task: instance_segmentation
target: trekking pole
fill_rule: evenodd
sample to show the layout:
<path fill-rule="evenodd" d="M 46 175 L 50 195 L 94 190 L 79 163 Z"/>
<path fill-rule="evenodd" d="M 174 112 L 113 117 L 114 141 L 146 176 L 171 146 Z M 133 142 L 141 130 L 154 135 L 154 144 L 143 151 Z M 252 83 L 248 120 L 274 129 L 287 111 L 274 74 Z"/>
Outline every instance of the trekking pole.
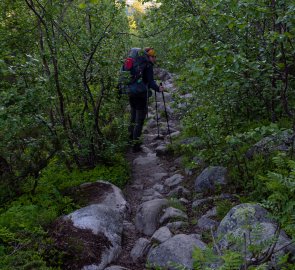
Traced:
<path fill-rule="evenodd" d="M 157 139 L 160 139 L 159 133 L 159 129 L 158 116 L 158 112 L 157 99 L 157 95 L 156 91 L 154 91 L 155 93 L 155 100 L 156 106 L 155 104 L 156 110 L 156 114 L 157 128 L 158 134 Z"/>
<path fill-rule="evenodd" d="M 148 104 L 149 98 L 148 93 L 149 89 L 147 87 L 147 94 L 146 92 L 147 97 L 146 102 L 146 119 L 148 119 Z"/>
<path fill-rule="evenodd" d="M 168 114 L 167 112 L 165 100 L 164 93 L 162 90 L 162 96 L 164 104 L 166 118 L 168 131 L 171 145 L 172 143 L 172 141 L 170 129 L 168 118 Z M 162 83 L 160 83 L 160 86 L 162 86 Z"/>

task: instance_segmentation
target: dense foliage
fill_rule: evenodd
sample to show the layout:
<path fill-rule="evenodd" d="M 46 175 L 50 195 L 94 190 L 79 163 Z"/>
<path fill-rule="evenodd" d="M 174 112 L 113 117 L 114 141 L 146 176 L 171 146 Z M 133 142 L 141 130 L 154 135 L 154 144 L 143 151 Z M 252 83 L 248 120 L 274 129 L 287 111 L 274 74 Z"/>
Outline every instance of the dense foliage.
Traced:
<path fill-rule="evenodd" d="M 211 165 L 223 165 L 229 168 L 234 188 L 237 192 L 248 196 L 248 200 L 263 202 L 270 209 L 285 216 L 283 223 L 288 229 L 294 218 L 286 218 L 294 213 L 294 197 L 292 193 L 294 182 L 291 165 L 294 158 L 294 146 L 286 152 L 278 167 L 278 162 L 272 162 L 272 156 L 276 155 L 275 151 L 265 156 L 257 155 L 251 159 L 245 156 L 250 147 L 266 136 L 277 134 L 287 129 L 293 130 L 295 121 L 294 101 L 295 71 L 294 59 L 295 55 L 294 41 L 295 37 L 295 7 L 293 1 L 276 1 L 272 0 L 250 1 L 234 1 L 230 0 L 210 1 L 158 1 L 159 6 L 148 13 L 142 24 L 141 32 L 143 36 L 153 35 L 149 40 L 157 50 L 168 69 L 177 74 L 177 83 L 181 93 L 193 95 L 190 99 L 179 98 L 178 104 L 186 104 L 177 108 L 183 113 L 183 124 L 186 136 L 196 136 L 200 138 L 201 145 L 183 145 L 183 153 L 189 154 L 187 160 L 191 160 L 191 157 L 198 156 Z M 293 135 L 291 144 L 295 145 Z"/>
<path fill-rule="evenodd" d="M 126 122 L 124 101 L 117 101 L 116 79 L 121 59 L 129 46 L 128 21 L 125 4 L 116 1 L 100 0 L 81 1 L 5 0 L 0 2 L 0 42 L 1 46 L 0 55 L 0 196 L 0 269 L 45 269 L 50 262 L 47 248 L 51 246 L 46 232 L 48 224 L 59 216 L 77 208 L 71 198 L 64 195 L 64 189 L 86 182 L 102 179 L 110 181 L 122 187 L 128 179 L 128 166 L 121 156 L 125 145 L 125 129 Z"/>
<path fill-rule="evenodd" d="M 124 99 L 118 100 L 116 94 L 116 80 L 121 58 L 130 46 L 154 46 L 158 55 L 158 63 L 177 75 L 176 83 L 182 94 L 188 94 L 193 97 L 187 100 L 175 95 L 179 105 L 175 108 L 183 115 L 182 121 L 186 137 L 198 136 L 200 145 L 181 145 L 176 149 L 186 154 L 187 166 L 198 167 L 190 161 L 196 156 L 211 165 L 223 165 L 229 168 L 233 190 L 238 193 L 243 201 L 259 201 L 274 213 L 288 233 L 294 236 L 295 211 L 294 182 L 294 135 L 291 150 L 281 153 L 271 152 L 267 156 L 257 155 L 250 159 L 245 155 L 251 146 L 263 138 L 290 129 L 294 134 L 295 122 L 294 98 L 295 76 L 295 6 L 292 0 L 241 0 L 163 0 L 143 15 L 141 4 L 127 10 L 123 1 L 95 0 L 80 1 L 24 0 L 1 0 L 0 5 L 0 127 L 0 204 L 0 269 L 50 269 L 50 256 L 47 249 L 50 243 L 46 233 L 46 226 L 59 215 L 67 213 L 77 207 L 70 198 L 62 193 L 65 189 L 83 182 L 104 179 L 123 186 L 128 178 L 128 169 L 121 155 L 126 139 L 126 120 Z M 235 257 L 228 262 L 238 261 L 237 254 L 228 254 Z"/>
<path fill-rule="evenodd" d="M 156 1 L 161 5 L 148 13 L 142 24 L 141 33 L 146 36 L 152 35 L 149 41 L 159 52 L 160 58 L 164 59 L 163 64 L 171 71 L 177 73 L 177 84 L 182 94 L 193 98 L 174 97 L 179 100 L 176 107 L 183 116 L 184 137 L 199 137 L 194 143 L 177 146 L 176 150 L 184 154 L 187 167 L 199 169 L 199 165 L 192 161 L 193 156 L 207 164 L 226 166 L 229 170 L 232 184 L 229 189 L 238 194 L 242 202 L 258 202 L 271 211 L 275 217 L 291 237 L 295 236 L 294 158 L 295 122 L 294 99 L 295 79 L 295 46 L 295 6 L 293 1 L 276 1 L 272 0 L 250 1 L 234 1 L 230 0 L 210 1 L 166 1 Z M 265 146 L 259 154 L 250 155 L 254 145 L 262 139 L 266 142 L 288 133 L 293 135 L 288 137 L 289 148 L 280 153 L 274 146 L 271 151 Z M 240 254 L 229 253 L 219 259 L 225 262 L 220 269 L 240 269 Z M 195 269 L 203 269 L 204 265 L 198 265 Z M 205 263 L 211 261 L 203 257 Z M 196 256 L 199 261 L 201 256 Z"/>
<path fill-rule="evenodd" d="M 120 60 L 128 45 L 128 40 L 124 33 L 128 25 L 124 6 L 110 1 L 89 1 L 84 4 L 79 1 L 67 1 L 56 4 L 51 1 L 29 1 L 1 1 L 1 119 L 0 147 L 1 157 L 1 165 L 8 190 L 5 188 L 2 198 L 10 192 L 21 194 L 20 182 L 28 176 L 38 177 L 39 172 L 43 169 L 54 156 L 59 156 L 67 165 L 69 169 L 75 166 L 79 168 L 88 167 L 93 167 L 101 160 L 107 161 L 119 146 L 113 143 L 123 135 L 117 133 L 114 128 L 124 124 L 117 116 L 121 105 L 115 101 L 116 72 L 120 64 Z"/>

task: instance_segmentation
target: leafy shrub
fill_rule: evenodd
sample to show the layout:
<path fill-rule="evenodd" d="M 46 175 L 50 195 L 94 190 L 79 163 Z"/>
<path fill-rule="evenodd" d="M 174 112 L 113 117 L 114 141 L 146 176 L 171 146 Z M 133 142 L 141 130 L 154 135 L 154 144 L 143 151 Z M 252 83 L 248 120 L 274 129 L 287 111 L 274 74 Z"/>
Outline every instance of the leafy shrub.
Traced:
<path fill-rule="evenodd" d="M 129 169 L 127 164 L 121 156 L 117 155 L 114 159 L 114 166 L 99 165 L 92 170 L 84 171 L 74 170 L 70 172 L 61 164 L 56 159 L 51 162 L 47 168 L 43 170 L 34 194 L 29 193 L 32 188 L 29 180 L 25 187 L 28 192 L 14 201 L 4 209 L 2 208 L 0 214 L 0 269 L 51 269 L 46 267 L 45 258 L 48 262 L 47 247 L 51 243 L 47 235 L 46 228 L 50 222 L 54 221 L 59 216 L 71 212 L 77 208 L 72 199 L 62 194 L 62 191 L 67 188 L 76 186 L 86 182 L 93 182 L 99 180 L 104 180 L 109 181 L 121 187 L 126 184 L 129 177 Z M 50 252 L 56 256 L 54 249 Z M 61 263 L 55 261 L 54 265 Z"/>
<path fill-rule="evenodd" d="M 283 225 L 284 229 L 294 237 L 295 237 L 295 171 L 295 161 L 287 157 L 285 153 L 281 153 L 272 159 L 276 167 L 265 175 L 258 176 L 261 181 L 265 184 L 267 191 L 268 196 L 263 203 L 265 207 L 270 209 Z"/>
<path fill-rule="evenodd" d="M 225 218 L 225 216 L 233 206 L 233 203 L 231 201 L 227 200 L 223 200 L 216 202 L 217 212 L 217 217 L 220 221 L 224 216 Z"/>

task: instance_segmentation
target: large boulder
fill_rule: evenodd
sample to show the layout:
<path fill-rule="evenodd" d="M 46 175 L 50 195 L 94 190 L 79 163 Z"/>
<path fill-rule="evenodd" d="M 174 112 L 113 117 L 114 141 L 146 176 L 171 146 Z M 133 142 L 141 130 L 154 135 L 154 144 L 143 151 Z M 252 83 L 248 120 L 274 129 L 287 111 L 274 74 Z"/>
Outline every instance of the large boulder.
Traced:
<path fill-rule="evenodd" d="M 265 156 L 266 156 L 273 152 L 278 151 L 286 152 L 291 150 L 294 142 L 294 137 L 295 135 L 292 130 L 285 130 L 272 135 L 266 137 L 259 141 L 246 152 L 246 157 L 250 159 L 256 154 L 261 154 Z"/>
<path fill-rule="evenodd" d="M 256 204 L 242 204 L 232 208 L 220 223 L 220 224 L 217 230 L 216 237 L 220 240 L 216 243 L 221 251 L 231 249 L 238 251 L 244 254 L 245 244 L 247 247 L 251 243 L 260 246 L 260 250 L 261 256 L 271 245 L 275 241 L 274 237 L 276 234 L 277 224 L 270 218 L 270 214 L 262 207 Z M 294 256 L 295 252 L 295 248 L 294 244 L 288 245 L 292 240 L 288 238 L 284 231 L 280 231 L 278 234 L 278 238 L 274 248 L 275 256 L 272 256 L 270 264 L 276 269 L 276 262 L 279 255 L 290 253 Z M 248 249 L 247 254 L 247 259 L 250 260 L 253 255 Z"/>
<path fill-rule="evenodd" d="M 60 218 L 54 222 L 50 232 L 54 242 L 54 246 L 64 254 L 64 268 L 71 269 L 97 270 L 104 269 L 110 263 L 116 259 L 120 253 L 121 249 L 121 241 L 123 229 L 123 221 L 129 209 L 128 204 L 119 188 L 108 182 L 102 181 L 98 181 L 93 183 L 85 183 L 77 187 L 67 191 L 73 197 L 76 202 L 84 207 L 66 216 Z"/>
<path fill-rule="evenodd" d="M 56 248 L 65 254 L 64 257 L 65 268 L 69 269 L 100 270 L 104 269 L 106 266 L 117 258 L 121 251 L 121 237 L 123 229 L 123 219 L 120 211 L 102 204 L 93 204 L 80 209 L 68 215 L 57 220 L 52 228 L 51 235 L 54 240 L 54 244 Z"/>
<path fill-rule="evenodd" d="M 227 170 L 225 167 L 217 166 L 207 167 L 196 179 L 195 182 L 195 190 L 198 192 L 202 192 L 215 191 L 216 187 L 219 186 L 225 186 L 227 183 Z"/>
<path fill-rule="evenodd" d="M 180 234 L 171 238 L 159 245 L 151 249 L 148 255 L 147 262 L 149 264 L 156 267 L 157 266 L 164 267 L 165 269 L 174 270 L 179 269 L 179 266 L 183 266 L 187 269 L 193 269 L 193 263 L 192 254 L 193 250 L 197 247 L 202 249 L 206 249 L 206 244 L 199 240 L 199 236 L 194 234 L 190 235 Z"/>
<path fill-rule="evenodd" d="M 154 200 L 145 202 L 140 205 L 137 211 L 135 219 L 135 225 L 138 231 L 145 234 L 145 235 L 150 236 L 156 231 L 159 225 L 159 217 L 162 212 L 162 209 L 168 205 L 168 201 L 165 199 L 156 199 Z"/>
<path fill-rule="evenodd" d="M 102 204 L 119 211 L 124 218 L 129 210 L 129 205 L 125 199 L 123 194 L 121 190 L 116 186 L 108 182 L 104 181 L 98 181 L 91 183 L 84 183 L 74 190 L 75 195 L 74 196 L 77 201 L 79 205 L 84 205 L 84 206 L 92 204 Z"/>

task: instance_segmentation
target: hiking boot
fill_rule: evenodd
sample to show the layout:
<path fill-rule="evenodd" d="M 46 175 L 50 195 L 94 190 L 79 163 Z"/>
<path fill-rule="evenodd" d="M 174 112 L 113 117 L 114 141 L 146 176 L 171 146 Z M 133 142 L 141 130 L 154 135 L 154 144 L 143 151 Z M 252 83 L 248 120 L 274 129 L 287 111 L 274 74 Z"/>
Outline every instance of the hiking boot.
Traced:
<path fill-rule="evenodd" d="M 134 146 L 133 144 L 132 151 L 134 153 L 136 153 L 142 151 L 141 145 L 139 144 L 135 144 Z"/>

